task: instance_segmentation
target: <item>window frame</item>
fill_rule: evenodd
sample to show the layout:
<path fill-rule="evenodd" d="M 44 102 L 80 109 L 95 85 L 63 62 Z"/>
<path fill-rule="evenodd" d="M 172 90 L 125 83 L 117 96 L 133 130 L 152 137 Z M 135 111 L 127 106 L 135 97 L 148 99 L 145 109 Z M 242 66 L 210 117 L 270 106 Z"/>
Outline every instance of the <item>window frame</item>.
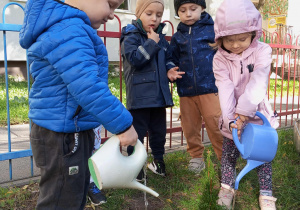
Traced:
<path fill-rule="evenodd" d="M 128 9 L 119 9 L 119 8 L 114 11 L 116 12 L 122 12 L 129 13 L 127 12 L 131 13 L 131 0 L 124 0 L 124 2 L 127 1 Z"/>
<path fill-rule="evenodd" d="M 22 2 L 26 3 L 28 1 L 26 0 L 9 0 L 12 2 Z"/>

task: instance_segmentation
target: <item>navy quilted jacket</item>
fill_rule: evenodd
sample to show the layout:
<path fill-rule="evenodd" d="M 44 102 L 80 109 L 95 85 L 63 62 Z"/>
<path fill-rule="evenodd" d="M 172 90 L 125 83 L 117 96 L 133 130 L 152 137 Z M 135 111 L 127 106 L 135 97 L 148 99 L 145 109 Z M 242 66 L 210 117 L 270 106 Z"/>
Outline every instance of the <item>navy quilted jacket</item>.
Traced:
<path fill-rule="evenodd" d="M 165 35 L 161 33 L 164 26 L 164 24 L 160 24 L 156 32 L 159 34 L 160 40 L 157 44 L 153 39 L 148 39 L 147 34 L 138 22 L 134 20 L 132 24 L 129 24 L 122 29 L 121 46 L 121 50 L 123 58 L 124 68 L 124 75 L 126 84 L 127 108 L 128 110 L 134 109 L 156 107 L 166 107 L 173 106 L 173 102 L 169 86 L 169 81 L 167 75 L 166 68 L 167 60 L 171 58 L 170 50 L 168 50 L 169 44 L 165 39 Z"/>
<path fill-rule="evenodd" d="M 217 88 L 215 84 L 215 80 L 212 68 L 212 63 L 215 52 L 208 44 L 210 43 L 214 43 L 215 34 L 214 33 L 214 24 L 213 20 L 209 14 L 204 11 L 201 15 L 201 19 L 191 26 L 186 25 L 182 23 L 178 24 L 177 32 L 172 36 L 170 47 L 172 52 L 173 61 L 177 67 L 178 65 L 180 70 L 185 72 L 181 79 L 176 79 L 178 95 L 181 97 L 201 95 L 203 94 L 214 93 L 218 92 Z"/>
<path fill-rule="evenodd" d="M 101 124 L 112 133 L 120 133 L 132 125 L 132 118 L 130 114 L 115 96 L 112 95 L 108 87 L 108 58 L 106 49 L 101 39 L 97 36 L 96 31 L 92 28 L 88 16 L 82 11 L 58 1 L 50 0 L 29 0 L 26 5 L 24 23 L 20 33 L 20 43 L 23 48 L 28 49 L 28 60 L 30 67 L 30 73 L 34 80 L 29 97 L 29 107 L 30 105 L 29 117 L 35 123 L 40 126 L 56 132 L 62 132 L 69 133 L 91 129 L 96 127 Z"/>

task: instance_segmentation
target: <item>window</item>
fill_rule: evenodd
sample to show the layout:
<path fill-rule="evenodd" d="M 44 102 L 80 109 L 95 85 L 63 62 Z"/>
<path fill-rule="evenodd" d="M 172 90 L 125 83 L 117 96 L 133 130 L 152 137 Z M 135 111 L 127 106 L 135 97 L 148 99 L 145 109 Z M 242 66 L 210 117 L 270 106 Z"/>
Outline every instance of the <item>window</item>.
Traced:
<path fill-rule="evenodd" d="M 124 2 L 120 5 L 118 9 L 123 10 L 129 10 L 129 4 L 130 6 L 129 1 L 130 0 L 124 0 Z"/>

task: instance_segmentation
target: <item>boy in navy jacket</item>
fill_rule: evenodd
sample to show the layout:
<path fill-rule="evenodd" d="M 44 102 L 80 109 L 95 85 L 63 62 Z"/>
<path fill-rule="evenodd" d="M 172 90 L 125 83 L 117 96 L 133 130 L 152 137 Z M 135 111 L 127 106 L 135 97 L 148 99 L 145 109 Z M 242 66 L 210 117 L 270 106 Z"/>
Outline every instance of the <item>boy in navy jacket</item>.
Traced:
<path fill-rule="evenodd" d="M 189 164 L 189 169 L 199 174 L 205 167 L 203 156 L 204 146 L 201 137 L 202 119 L 204 120 L 206 129 L 214 150 L 219 160 L 221 159 L 223 138 L 218 127 L 218 120 L 221 113 L 218 96 L 218 90 L 215 84 L 215 80 L 212 68 L 212 63 L 215 52 L 208 44 L 214 42 L 214 23 L 210 15 L 203 10 L 206 8 L 205 0 L 175 0 L 174 3 L 175 10 L 181 21 L 178 26 L 177 31 L 173 36 L 171 42 L 170 47 L 174 64 L 179 67 L 178 71 L 186 73 L 179 78 L 174 70 L 168 70 L 168 76 L 171 81 L 176 81 L 178 94 L 180 98 L 180 103 L 181 123 L 183 131 L 187 141 L 187 150 L 190 154 L 192 158 Z"/>

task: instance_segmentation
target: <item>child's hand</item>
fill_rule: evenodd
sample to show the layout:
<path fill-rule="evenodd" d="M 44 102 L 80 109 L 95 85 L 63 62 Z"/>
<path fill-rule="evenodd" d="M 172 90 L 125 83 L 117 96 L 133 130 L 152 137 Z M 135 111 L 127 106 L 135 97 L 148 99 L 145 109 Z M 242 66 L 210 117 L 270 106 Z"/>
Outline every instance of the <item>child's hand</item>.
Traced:
<path fill-rule="evenodd" d="M 244 123 L 246 121 L 249 119 L 248 117 L 240 114 L 235 114 L 235 118 L 239 118 L 236 121 L 236 123 L 231 123 L 230 126 L 231 132 L 233 127 L 234 128 L 238 129 L 238 135 L 242 134 L 241 133 L 241 130 Z"/>
<path fill-rule="evenodd" d="M 239 114 L 235 114 L 235 118 L 238 118 L 239 116 L 239 118 L 236 123 L 238 127 L 238 130 L 241 130 L 244 123 L 248 120 L 250 119 L 246 116 Z"/>
<path fill-rule="evenodd" d="M 231 130 L 231 133 L 233 128 L 237 129 L 237 133 L 239 137 L 241 133 L 241 128 L 239 128 L 238 121 L 237 119 L 235 123 L 233 122 L 230 123 L 230 132 Z"/>
<path fill-rule="evenodd" d="M 148 39 L 152 39 L 153 40 L 157 43 L 160 41 L 159 34 L 155 33 L 152 27 L 150 27 L 150 32 L 147 33 L 148 37 Z"/>
<path fill-rule="evenodd" d="M 117 135 L 120 141 L 120 145 L 123 146 L 130 146 L 128 145 L 134 146 L 136 144 L 138 137 L 137 133 L 133 126 L 131 126 L 130 129 L 121 134 Z"/>
<path fill-rule="evenodd" d="M 248 120 L 250 119 L 246 116 L 239 114 L 235 114 L 235 118 L 239 117 L 239 121 L 240 119 L 243 123 L 247 121 Z"/>
<path fill-rule="evenodd" d="M 170 69 L 167 73 L 167 75 L 170 81 L 172 82 L 178 79 L 179 77 L 179 79 L 183 77 L 181 75 L 185 74 L 185 72 L 179 71 L 178 72 L 179 67 L 174 67 Z"/>

